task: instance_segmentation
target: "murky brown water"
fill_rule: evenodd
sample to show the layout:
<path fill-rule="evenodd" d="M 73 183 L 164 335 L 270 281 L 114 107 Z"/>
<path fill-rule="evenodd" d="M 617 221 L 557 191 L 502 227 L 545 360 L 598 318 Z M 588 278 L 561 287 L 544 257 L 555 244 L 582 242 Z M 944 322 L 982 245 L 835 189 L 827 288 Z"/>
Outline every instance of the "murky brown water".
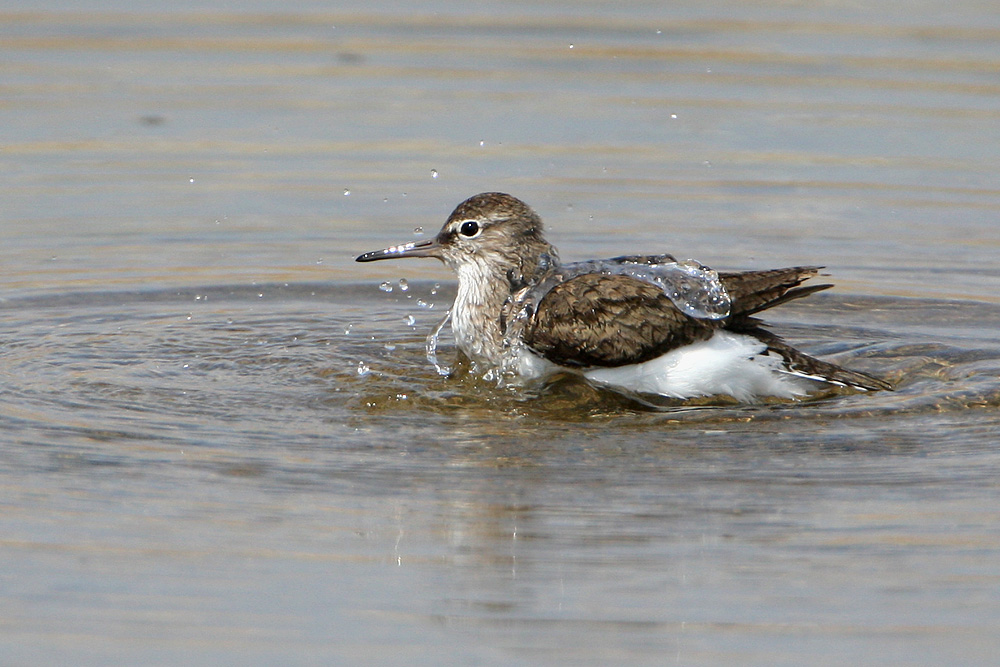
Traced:
<path fill-rule="evenodd" d="M 851 5 L 704 3 L 670 6 L 385 4 L 352 9 L 259 2 L 245 6 L 72 4 L 0 8 L 0 175 L 0 585 L 3 664 L 529 664 L 992 664 L 1000 647 L 1000 298 L 1000 176 L 1000 11 L 986 2 L 914 2 L 870 11 Z M 782 308 L 769 318 L 783 335 L 809 351 L 899 382 L 896 393 L 835 395 L 797 405 L 681 406 L 657 412 L 576 383 L 522 393 L 437 375 L 424 356 L 424 338 L 450 302 L 453 280 L 436 262 L 359 266 L 353 255 L 435 230 L 458 200 L 488 188 L 509 191 L 536 206 L 566 261 L 638 251 L 674 252 L 722 269 L 825 263 L 838 289 Z"/>

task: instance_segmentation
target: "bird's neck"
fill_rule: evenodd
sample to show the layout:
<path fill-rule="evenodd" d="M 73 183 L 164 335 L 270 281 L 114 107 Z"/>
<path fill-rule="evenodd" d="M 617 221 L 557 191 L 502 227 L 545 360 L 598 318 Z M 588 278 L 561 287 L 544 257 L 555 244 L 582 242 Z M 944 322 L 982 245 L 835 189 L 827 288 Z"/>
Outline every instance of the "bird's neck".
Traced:
<path fill-rule="evenodd" d="M 472 360 L 497 365 L 503 361 L 511 303 L 516 294 L 537 281 L 558 266 L 558 257 L 554 248 L 545 244 L 512 257 L 485 257 L 480 261 L 466 262 L 456 268 L 459 282 L 458 289 L 452 312 L 452 325 L 458 347 Z"/>

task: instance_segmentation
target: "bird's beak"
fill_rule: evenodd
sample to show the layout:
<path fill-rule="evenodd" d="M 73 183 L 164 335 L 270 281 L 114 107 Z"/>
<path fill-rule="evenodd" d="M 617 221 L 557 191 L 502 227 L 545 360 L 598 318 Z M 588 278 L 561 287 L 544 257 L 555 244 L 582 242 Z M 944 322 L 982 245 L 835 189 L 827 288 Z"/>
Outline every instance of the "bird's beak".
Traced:
<path fill-rule="evenodd" d="M 440 258 L 440 245 L 436 239 L 430 239 L 419 241 L 411 242 L 379 250 L 364 253 L 356 258 L 356 262 L 367 262 L 386 259 L 392 259 L 404 257 L 433 257 Z"/>

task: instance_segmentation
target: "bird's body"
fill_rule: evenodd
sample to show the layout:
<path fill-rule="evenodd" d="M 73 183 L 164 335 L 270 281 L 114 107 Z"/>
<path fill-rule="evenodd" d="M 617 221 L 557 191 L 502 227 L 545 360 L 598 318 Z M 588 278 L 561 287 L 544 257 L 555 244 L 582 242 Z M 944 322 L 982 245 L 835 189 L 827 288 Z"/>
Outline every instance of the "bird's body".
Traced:
<path fill-rule="evenodd" d="M 719 274 L 692 261 L 678 262 L 668 255 L 624 257 L 561 266 L 555 249 L 544 240 L 540 218 L 524 203 L 503 193 L 482 193 L 459 204 L 435 239 L 401 245 L 361 255 L 358 262 L 412 256 L 435 256 L 458 273 L 459 285 L 451 316 L 457 347 L 473 361 L 532 380 L 566 372 L 582 375 L 593 383 L 631 392 L 681 398 L 726 395 L 745 401 L 767 396 L 793 398 L 830 383 L 870 390 L 891 388 L 885 381 L 813 358 L 793 348 L 762 327 L 757 312 L 831 286 L 800 286 L 818 273 L 818 266 Z"/>

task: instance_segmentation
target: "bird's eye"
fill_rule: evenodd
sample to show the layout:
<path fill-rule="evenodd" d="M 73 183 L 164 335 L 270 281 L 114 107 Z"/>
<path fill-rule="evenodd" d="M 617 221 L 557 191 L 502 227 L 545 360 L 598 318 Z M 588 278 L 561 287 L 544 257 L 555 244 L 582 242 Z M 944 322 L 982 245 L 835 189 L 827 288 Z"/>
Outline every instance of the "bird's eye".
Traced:
<path fill-rule="evenodd" d="M 480 225 L 475 221 L 471 220 L 467 220 L 460 225 L 459 231 L 464 237 L 472 238 L 478 235 L 480 231 Z"/>

